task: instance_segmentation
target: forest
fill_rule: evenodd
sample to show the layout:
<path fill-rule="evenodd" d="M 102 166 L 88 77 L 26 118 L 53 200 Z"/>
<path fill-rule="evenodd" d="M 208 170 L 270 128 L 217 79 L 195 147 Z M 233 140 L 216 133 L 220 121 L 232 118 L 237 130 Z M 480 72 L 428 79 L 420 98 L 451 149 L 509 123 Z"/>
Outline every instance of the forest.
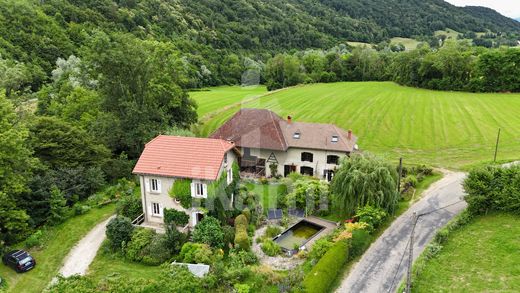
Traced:
<path fill-rule="evenodd" d="M 491 91 L 519 91 L 519 50 L 503 48 L 488 49 L 463 41 L 446 41 L 432 36 L 434 31 L 448 27 L 468 34 L 486 31 L 496 38 L 517 39 L 520 24 L 491 11 L 472 8 L 456 8 L 438 0 L 405 2 L 399 1 L 349 1 L 321 0 L 259 1 L 117 0 L 62 0 L 28 1 L 0 0 L 0 236 L 0 245 L 9 245 L 22 240 L 38 226 L 62 222 L 64 207 L 72 207 L 117 179 L 131 176 L 131 170 L 145 143 L 158 134 L 186 129 L 197 121 L 196 104 L 187 94 L 188 89 L 227 84 L 250 84 L 265 83 L 272 89 L 304 83 L 355 80 L 392 80 L 405 85 L 448 90 Z M 401 46 L 391 46 L 384 42 L 394 36 L 418 36 L 430 40 L 416 50 L 402 52 Z M 374 48 L 352 48 L 344 43 L 348 40 L 381 44 Z M 393 11 L 381 10 L 383 3 Z"/>

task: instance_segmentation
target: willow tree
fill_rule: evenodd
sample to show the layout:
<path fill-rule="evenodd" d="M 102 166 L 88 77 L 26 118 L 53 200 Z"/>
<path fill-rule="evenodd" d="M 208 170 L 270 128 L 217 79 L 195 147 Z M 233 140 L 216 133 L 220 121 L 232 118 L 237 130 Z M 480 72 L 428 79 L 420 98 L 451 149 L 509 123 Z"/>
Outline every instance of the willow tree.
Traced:
<path fill-rule="evenodd" d="M 344 160 L 335 175 L 331 186 L 334 195 L 333 200 L 333 205 L 337 212 L 342 215 L 353 215 L 356 208 L 368 205 L 381 208 L 392 214 L 398 202 L 400 196 L 398 192 L 396 183 L 398 175 L 394 167 L 382 159 L 369 154 L 362 155 L 354 155 L 350 158 Z"/>

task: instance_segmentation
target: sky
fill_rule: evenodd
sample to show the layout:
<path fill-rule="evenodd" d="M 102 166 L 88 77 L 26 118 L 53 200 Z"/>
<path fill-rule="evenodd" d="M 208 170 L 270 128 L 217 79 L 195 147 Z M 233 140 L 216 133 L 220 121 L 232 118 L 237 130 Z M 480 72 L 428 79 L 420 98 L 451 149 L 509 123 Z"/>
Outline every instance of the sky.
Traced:
<path fill-rule="evenodd" d="M 448 2 L 455 5 L 460 6 L 483 6 L 491 8 L 506 16 L 513 18 L 520 18 L 520 0 L 445 0 Z"/>

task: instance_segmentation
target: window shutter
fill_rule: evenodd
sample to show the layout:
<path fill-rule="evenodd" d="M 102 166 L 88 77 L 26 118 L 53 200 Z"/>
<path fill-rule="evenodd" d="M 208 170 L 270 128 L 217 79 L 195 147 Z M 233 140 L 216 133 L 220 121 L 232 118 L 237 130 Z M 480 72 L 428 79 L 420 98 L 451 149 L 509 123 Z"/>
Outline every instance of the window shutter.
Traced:
<path fill-rule="evenodd" d="M 161 180 L 157 179 L 157 186 L 159 193 L 162 193 Z"/>
<path fill-rule="evenodd" d="M 162 218 L 163 216 L 163 209 L 164 209 L 163 205 L 159 203 L 159 214 Z"/>
<path fill-rule="evenodd" d="M 194 197 L 196 196 L 195 189 L 195 183 L 192 182 L 190 185 L 191 185 L 191 196 Z"/>
<path fill-rule="evenodd" d="M 203 184 L 203 196 L 206 197 L 208 196 L 207 191 L 207 184 Z"/>
<path fill-rule="evenodd" d="M 146 192 L 150 192 L 150 179 L 146 179 L 146 177 L 144 180 L 145 184 L 145 188 Z"/>

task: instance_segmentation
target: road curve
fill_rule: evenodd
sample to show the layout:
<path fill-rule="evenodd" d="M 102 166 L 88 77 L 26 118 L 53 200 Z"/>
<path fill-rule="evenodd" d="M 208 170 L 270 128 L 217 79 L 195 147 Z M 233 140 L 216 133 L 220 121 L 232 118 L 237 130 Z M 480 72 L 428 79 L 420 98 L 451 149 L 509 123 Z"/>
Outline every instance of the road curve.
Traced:
<path fill-rule="evenodd" d="M 106 237 L 105 234 L 107 223 L 115 216 L 113 216 L 108 219 L 98 224 L 85 236 L 77 243 L 67 256 L 64 263 L 59 272 L 60 275 L 67 277 L 74 275 L 85 275 L 89 266 L 94 259 L 102 243 Z"/>
<path fill-rule="evenodd" d="M 446 224 L 466 207 L 466 203 L 461 200 L 464 194 L 462 184 L 466 176 L 465 173 L 447 171 L 442 179 L 432 185 L 429 189 L 425 191 L 422 198 L 394 221 L 390 227 L 374 242 L 350 271 L 336 292 L 377 293 L 395 292 L 396 288 L 406 273 L 406 265 L 408 261 L 408 252 L 407 248 L 410 237 L 413 222 L 412 220 L 414 211 L 420 214 L 436 211 L 420 217 L 415 228 L 414 241 L 414 260 L 419 256 L 438 230 Z M 438 210 L 437 209 L 448 206 L 450 207 Z"/>

